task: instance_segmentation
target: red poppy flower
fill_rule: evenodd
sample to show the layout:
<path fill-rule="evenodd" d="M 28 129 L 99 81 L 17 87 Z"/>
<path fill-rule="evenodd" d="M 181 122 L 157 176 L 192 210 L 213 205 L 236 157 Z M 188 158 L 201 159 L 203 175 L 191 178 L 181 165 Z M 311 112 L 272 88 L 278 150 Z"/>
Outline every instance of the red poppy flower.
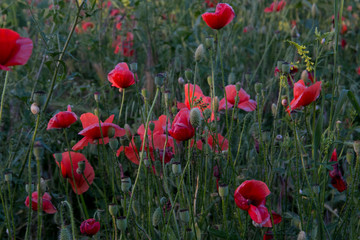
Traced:
<path fill-rule="evenodd" d="M 293 93 L 294 91 L 294 98 L 291 102 L 290 104 L 291 110 L 292 111 L 301 107 L 306 106 L 310 104 L 316 100 L 319 97 L 321 89 L 321 81 L 319 81 L 309 87 L 306 87 L 304 82 L 303 80 L 299 80 L 299 81 L 295 83 Z M 286 110 L 290 113 L 289 106 Z"/>
<path fill-rule="evenodd" d="M 48 124 L 47 129 L 47 130 L 54 129 L 58 129 L 67 128 L 75 122 L 77 121 L 77 117 L 75 113 L 71 111 L 71 108 L 68 104 L 67 111 L 63 111 L 56 114 L 51 118 Z"/>
<path fill-rule="evenodd" d="M 213 148 L 216 152 L 228 150 L 229 144 L 227 139 L 220 134 L 218 133 L 217 135 L 213 135 L 215 136 L 209 134 L 207 140 L 207 142 L 211 148 L 212 150 Z M 197 148 L 202 151 L 203 143 L 201 140 L 198 140 L 197 143 Z"/>
<path fill-rule="evenodd" d="M 85 32 L 89 29 L 93 29 L 95 25 L 93 24 L 95 23 L 89 22 L 84 21 L 83 23 L 82 21 L 82 28 Z"/>
<path fill-rule="evenodd" d="M 113 44 L 113 47 L 115 47 L 114 53 L 117 54 L 120 52 L 126 57 L 130 57 L 134 55 L 133 42 L 134 38 L 133 33 L 129 32 L 127 32 L 125 40 L 122 40 L 122 37 L 118 35 L 116 39 Z M 116 27 L 119 31 L 120 30 L 122 26 L 121 22 L 116 25 Z"/>
<path fill-rule="evenodd" d="M 100 121 L 103 138 L 103 141 L 100 130 L 99 121 L 97 116 L 91 113 L 86 113 L 81 115 L 80 119 L 82 123 L 83 128 L 84 129 L 77 134 L 85 136 L 79 142 L 74 145 L 72 149 L 76 151 L 82 149 L 90 143 L 96 144 L 101 143 L 99 144 L 107 144 L 109 141 L 109 131 L 112 127 L 115 131 L 114 137 L 120 137 L 125 135 L 126 133 L 124 129 L 113 123 L 114 115 L 112 115 L 107 119 L 103 122 Z M 104 143 L 103 142 L 104 139 Z"/>
<path fill-rule="evenodd" d="M 269 231 L 267 231 L 263 236 L 263 240 L 269 240 L 274 239 L 273 232 Z"/>
<path fill-rule="evenodd" d="M 178 141 L 184 141 L 192 138 L 195 134 L 195 130 L 191 124 L 190 121 L 190 110 L 185 108 L 182 108 L 175 117 L 172 124 L 171 129 L 169 129 L 169 133 L 172 137 Z"/>
<path fill-rule="evenodd" d="M 88 182 L 91 186 L 94 179 L 95 175 L 93 167 L 91 165 L 83 154 L 74 152 L 70 152 L 71 158 L 70 162 L 70 159 L 69 152 L 63 152 L 62 154 L 61 167 L 61 171 L 63 178 L 67 178 L 72 187 L 74 192 L 80 195 L 87 191 L 89 188 Z M 78 165 L 80 161 L 85 161 L 85 169 L 83 174 L 87 178 L 88 184 L 82 175 L 77 173 Z M 73 167 L 73 170 L 75 182 L 74 182 L 71 170 Z M 60 167 L 59 163 L 60 162 L 56 161 L 57 165 Z M 71 160 L 72 161 L 73 165 L 71 169 L 71 167 Z M 54 157 L 55 159 L 55 155 L 53 155 Z M 76 188 L 75 186 L 76 183 Z"/>
<path fill-rule="evenodd" d="M 194 85 L 192 84 L 185 84 L 184 87 L 184 91 L 185 97 L 184 102 L 185 106 L 179 105 L 182 103 L 178 103 L 178 108 L 182 109 L 180 108 L 186 107 L 190 110 L 191 109 L 190 104 L 191 102 L 192 107 L 196 107 L 200 109 L 202 111 L 206 109 L 207 108 L 211 108 L 211 98 L 207 96 L 204 95 L 201 89 L 198 85 L 195 85 L 195 92 L 194 89 Z"/>
<path fill-rule="evenodd" d="M 282 10 L 285 6 L 286 4 L 287 3 L 283 0 L 279 2 L 277 1 L 271 3 L 270 7 L 266 7 L 264 10 L 265 13 L 274 12 L 274 11 L 278 12 Z"/>
<path fill-rule="evenodd" d="M 31 39 L 22 37 L 16 32 L 9 29 L 0 28 L 0 70 L 10 71 L 10 66 L 21 65 L 26 64 L 32 53 L 33 43 Z"/>
<path fill-rule="evenodd" d="M 281 215 L 276 213 L 277 212 L 272 211 L 271 214 L 275 225 L 279 224 L 282 220 L 282 219 Z M 272 225 L 271 216 L 268 221 L 264 224 L 263 223 L 262 227 L 272 227 Z"/>
<path fill-rule="evenodd" d="M 211 13 L 207 12 L 201 15 L 203 19 L 209 27 L 213 29 L 220 29 L 222 28 L 231 22 L 235 16 L 235 13 L 233 9 L 229 4 L 223 3 L 218 3 L 216 7 L 215 13 Z"/>
<path fill-rule="evenodd" d="M 92 236 L 96 234 L 100 229 L 100 223 L 95 220 L 93 217 L 82 222 L 80 228 L 81 234 L 87 235 L 88 236 Z"/>
<path fill-rule="evenodd" d="M 57 211 L 57 210 L 51 201 L 51 197 L 46 191 L 43 195 L 42 200 L 42 205 L 43 203 L 42 209 L 45 213 L 52 214 L 56 213 Z M 38 192 L 36 191 L 34 192 L 33 192 L 31 196 L 32 204 L 32 210 L 36 211 L 38 210 L 38 206 L 37 202 L 38 200 Z M 29 200 L 29 196 L 27 196 L 25 203 L 25 204 L 28 208 L 30 204 Z"/>
<path fill-rule="evenodd" d="M 330 162 L 336 162 L 336 163 L 331 166 L 333 166 L 333 170 L 329 172 L 329 176 L 331 177 L 331 182 L 332 186 L 338 190 L 340 192 L 342 192 L 346 190 L 347 188 L 347 184 L 343 177 L 339 168 L 339 164 L 337 163 L 337 156 L 336 149 L 334 149 Z"/>
<path fill-rule="evenodd" d="M 238 94 L 239 98 L 238 106 L 237 107 L 247 112 L 250 112 L 255 110 L 257 105 L 256 101 L 252 100 L 249 95 L 245 92 L 245 90 L 241 88 Z M 219 110 L 225 110 L 226 108 L 226 101 L 227 99 L 227 107 L 228 109 L 233 107 L 235 103 L 235 98 L 237 93 L 235 85 L 229 85 L 225 87 L 226 95 L 226 100 L 225 98 L 222 99 L 219 104 Z"/>
<path fill-rule="evenodd" d="M 247 211 L 253 221 L 259 224 L 263 225 L 267 223 L 270 218 L 270 215 L 265 205 L 265 199 L 270 193 L 270 192 L 267 186 L 264 182 L 256 180 L 247 180 L 240 185 L 236 190 L 234 194 L 234 197 L 236 205 L 243 210 Z"/>
<path fill-rule="evenodd" d="M 134 74 L 130 71 L 128 66 L 127 63 L 123 62 L 122 62 L 118 64 L 117 64 L 115 68 L 108 74 L 108 79 L 112 84 L 112 86 L 119 88 L 127 88 L 136 83 L 135 82 Z"/>
<path fill-rule="evenodd" d="M 357 69 L 357 74 L 360 75 L 360 65 Z"/>

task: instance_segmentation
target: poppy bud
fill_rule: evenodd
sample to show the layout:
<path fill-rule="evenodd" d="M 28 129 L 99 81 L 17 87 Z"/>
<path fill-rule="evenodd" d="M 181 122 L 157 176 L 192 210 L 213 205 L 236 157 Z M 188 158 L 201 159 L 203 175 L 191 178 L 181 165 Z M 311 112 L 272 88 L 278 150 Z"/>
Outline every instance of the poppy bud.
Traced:
<path fill-rule="evenodd" d="M 4 178 L 6 182 L 11 182 L 12 180 L 12 172 L 5 172 L 4 174 Z"/>
<path fill-rule="evenodd" d="M 84 173 L 85 167 L 85 161 L 81 161 L 79 162 L 78 163 L 78 167 L 76 171 L 76 173 L 80 175 Z"/>
<path fill-rule="evenodd" d="M 311 10 L 312 17 L 315 18 L 317 10 L 317 8 L 315 3 L 313 3 Z"/>
<path fill-rule="evenodd" d="M 152 216 L 152 223 L 154 227 L 158 226 L 161 222 L 162 216 L 162 212 L 160 207 L 158 207 L 154 212 Z"/>
<path fill-rule="evenodd" d="M 182 171 L 180 162 L 174 162 L 172 165 L 172 171 L 175 176 L 179 176 L 180 175 Z"/>
<path fill-rule="evenodd" d="M 307 239 L 306 234 L 304 231 L 300 231 L 297 237 L 297 240 L 306 240 Z"/>
<path fill-rule="evenodd" d="M 195 61 L 197 62 L 201 61 L 204 56 L 204 48 L 203 44 L 200 44 L 197 48 L 195 52 Z"/>
<path fill-rule="evenodd" d="M 36 141 L 33 148 L 33 153 L 35 157 L 37 160 L 42 158 L 43 154 L 43 149 L 42 145 L 40 141 Z"/>
<path fill-rule="evenodd" d="M 175 106 L 174 106 L 171 108 L 172 114 L 176 115 L 177 111 L 177 107 Z"/>
<path fill-rule="evenodd" d="M 116 132 L 114 127 L 109 126 L 111 127 L 108 128 L 108 132 L 107 133 L 109 138 L 113 138 L 114 137 Z"/>
<path fill-rule="evenodd" d="M 163 205 L 165 205 L 167 202 L 167 198 L 166 197 L 162 197 L 160 200 L 160 204 Z"/>
<path fill-rule="evenodd" d="M 208 49 L 213 49 L 214 47 L 214 38 L 212 37 L 207 37 L 205 40 L 205 44 Z"/>
<path fill-rule="evenodd" d="M 132 183 L 131 185 L 131 178 L 129 177 L 123 177 L 121 180 L 121 190 L 124 192 L 128 192 L 131 187 Z"/>
<path fill-rule="evenodd" d="M 143 88 L 141 91 L 141 94 L 145 100 L 147 99 L 147 95 L 148 95 L 147 89 Z"/>
<path fill-rule="evenodd" d="M 192 77 L 193 77 L 193 73 L 191 69 L 186 69 L 185 72 L 185 76 L 187 80 L 187 81 L 191 81 Z"/>
<path fill-rule="evenodd" d="M 140 208 L 139 202 L 136 200 L 134 200 L 132 204 L 132 208 L 136 216 L 139 216 L 140 214 L 141 209 Z"/>
<path fill-rule="evenodd" d="M 347 164 L 352 164 L 353 156 L 353 150 L 352 149 L 348 149 L 346 155 L 346 161 L 349 163 Z"/>
<path fill-rule="evenodd" d="M 155 127 L 155 123 L 154 122 L 150 122 L 149 125 L 149 129 L 152 131 L 154 131 Z"/>
<path fill-rule="evenodd" d="M 209 119 L 211 117 L 212 111 L 211 110 L 207 108 L 207 110 L 206 108 L 203 112 L 203 115 L 205 120 Z"/>
<path fill-rule="evenodd" d="M 135 62 L 134 62 L 130 64 L 130 68 L 132 72 L 137 72 L 138 66 L 139 65 Z"/>
<path fill-rule="evenodd" d="M 262 89 L 262 83 L 255 83 L 255 92 L 258 94 L 260 94 Z"/>
<path fill-rule="evenodd" d="M 108 207 L 110 215 L 114 217 L 116 216 L 119 210 L 119 205 L 115 204 L 109 204 L 109 209 Z"/>
<path fill-rule="evenodd" d="M 281 61 L 277 61 L 277 67 L 279 71 L 282 71 L 282 63 L 283 65 L 284 61 L 279 60 Z"/>
<path fill-rule="evenodd" d="M 237 82 L 235 86 L 236 88 L 237 93 L 239 90 L 240 92 L 241 86 L 240 82 Z M 239 95 L 238 93 L 237 96 Z"/>
<path fill-rule="evenodd" d="M 360 154 L 360 140 L 357 141 L 354 141 L 353 145 L 354 149 L 354 150 L 358 157 Z"/>
<path fill-rule="evenodd" d="M 26 184 L 25 187 L 26 192 L 29 193 L 29 191 L 33 192 L 34 190 L 34 183 L 30 183 L 32 184 Z"/>
<path fill-rule="evenodd" d="M 213 77 L 209 76 L 207 78 L 208 85 L 209 83 L 210 88 L 212 88 L 212 78 Z"/>
<path fill-rule="evenodd" d="M 202 116 L 201 118 L 201 113 L 199 109 L 197 108 L 193 108 L 192 110 L 191 108 L 190 115 L 190 122 L 193 127 L 196 128 L 199 126 L 200 126 L 201 120 Z"/>
<path fill-rule="evenodd" d="M 284 62 L 281 67 L 282 72 L 284 73 L 288 73 L 289 74 L 291 70 L 291 67 L 289 63 L 285 62 Z"/>
<path fill-rule="evenodd" d="M 301 74 L 301 78 L 304 82 L 308 81 L 309 77 L 308 79 L 308 72 L 305 70 L 303 70 Z"/>
<path fill-rule="evenodd" d="M 54 154 L 55 158 L 55 160 L 59 163 L 61 163 L 62 159 L 62 153 L 58 153 L 60 152 Z"/>
<path fill-rule="evenodd" d="M 40 180 L 40 186 L 41 192 L 46 192 L 47 190 L 47 186 L 46 182 L 42 177 Z"/>
<path fill-rule="evenodd" d="M 162 87 L 164 82 L 164 80 L 166 76 L 166 74 L 164 73 L 160 73 L 156 75 L 155 78 L 155 83 L 157 86 L 158 87 Z"/>
<path fill-rule="evenodd" d="M 119 146 L 119 143 L 117 139 L 115 138 L 111 138 L 109 141 L 110 148 L 114 151 L 118 151 L 117 150 Z"/>
<path fill-rule="evenodd" d="M 58 239 L 61 240 L 71 240 L 72 238 L 72 236 L 69 230 L 66 226 L 61 226 L 61 229 L 60 230 Z"/>
<path fill-rule="evenodd" d="M 40 111 L 40 109 L 36 103 L 33 103 L 31 106 L 31 112 L 35 115 L 39 113 Z"/>
<path fill-rule="evenodd" d="M 184 85 L 185 81 L 182 77 L 179 77 L 178 80 L 178 84 L 180 85 Z"/>
<path fill-rule="evenodd" d="M 121 232 L 125 232 L 127 227 L 127 220 L 126 216 L 122 216 L 116 219 L 116 225 L 119 231 L 120 230 Z"/>
<path fill-rule="evenodd" d="M 189 210 L 187 209 L 182 209 L 179 211 L 180 219 L 180 220 L 184 222 L 184 223 L 188 223 L 190 219 L 189 212 Z"/>
<path fill-rule="evenodd" d="M 219 187 L 219 189 L 218 189 L 220 197 L 223 198 L 227 196 L 229 192 L 229 189 L 227 184 L 220 184 Z"/>
<path fill-rule="evenodd" d="M 281 103 L 285 108 L 288 104 L 287 96 L 282 96 L 282 100 Z"/>
<path fill-rule="evenodd" d="M 271 110 L 274 117 L 275 116 L 277 112 L 277 106 L 274 102 L 271 106 Z"/>
<path fill-rule="evenodd" d="M 34 92 L 33 96 L 33 100 L 36 105 L 40 107 L 45 103 L 45 92 L 43 91 L 37 91 L 35 92 Z"/>
<path fill-rule="evenodd" d="M 219 102 L 218 97 L 216 97 L 212 99 L 212 105 L 211 103 L 212 109 L 212 110 L 215 114 L 218 110 L 219 108 Z"/>
<path fill-rule="evenodd" d="M 100 92 L 95 92 L 94 94 L 94 98 L 96 102 L 100 102 Z"/>

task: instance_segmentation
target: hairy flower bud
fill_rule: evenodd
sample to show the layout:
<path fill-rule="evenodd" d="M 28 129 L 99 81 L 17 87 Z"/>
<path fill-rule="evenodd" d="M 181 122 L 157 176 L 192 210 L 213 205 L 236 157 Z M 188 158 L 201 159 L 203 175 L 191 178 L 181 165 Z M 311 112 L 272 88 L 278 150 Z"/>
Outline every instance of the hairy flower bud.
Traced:
<path fill-rule="evenodd" d="M 197 48 L 195 52 L 195 61 L 197 62 L 201 61 L 204 56 L 205 52 L 203 44 L 200 44 Z"/>
<path fill-rule="evenodd" d="M 66 226 L 62 225 L 60 230 L 58 239 L 61 240 L 71 240 L 72 238 L 72 236 L 69 230 Z"/>
<path fill-rule="evenodd" d="M 40 110 L 39 106 L 35 103 L 34 102 L 31 106 L 31 112 L 35 115 L 39 113 L 40 111 Z"/>
<path fill-rule="evenodd" d="M 82 161 L 78 162 L 78 167 L 76 171 L 79 175 L 83 174 L 85 169 L 85 161 Z"/>
<path fill-rule="evenodd" d="M 152 223 L 154 227 L 158 226 L 161 222 L 162 218 L 162 211 L 160 207 L 157 207 L 152 216 Z"/>
<path fill-rule="evenodd" d="M 218 97 L 216 97 L 212 99 L 212 105 L 211 103 L 212 110 L 215 114 L 218 110 L 219 108 L 219 102 Z"/>
<path fill-rule="evenodd" d="M 190 112 L 190 121 L 191 125 L 195 128 L 199 127 L 201 122 L 201 118 L 202 118 L 200 110 L 197 108 L 192 108 Z"/>

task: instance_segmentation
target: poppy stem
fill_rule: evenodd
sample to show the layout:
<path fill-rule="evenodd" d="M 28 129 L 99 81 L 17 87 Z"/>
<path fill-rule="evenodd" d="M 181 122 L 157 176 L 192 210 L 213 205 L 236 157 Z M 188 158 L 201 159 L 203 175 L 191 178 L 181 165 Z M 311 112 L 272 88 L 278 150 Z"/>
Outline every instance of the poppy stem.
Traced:
<path fill-rule="evenodd" d="M 123 88 L 122 91 L 122 96 L 121 105 L 119 110 L 118 123 L 120 125 L 121 116 L 124 103 L 125 93 L 125 88 Z"/>
<path fill-rule="evenodd" d="M 3 108 L 5 95 L 6 91 L 6 89 L 8 81 L 9 71 L 6 71 L 5 80 L 3 89 L 1 99 L 0 114 L 0 124 L 1 126 L 2 114 Z"/>

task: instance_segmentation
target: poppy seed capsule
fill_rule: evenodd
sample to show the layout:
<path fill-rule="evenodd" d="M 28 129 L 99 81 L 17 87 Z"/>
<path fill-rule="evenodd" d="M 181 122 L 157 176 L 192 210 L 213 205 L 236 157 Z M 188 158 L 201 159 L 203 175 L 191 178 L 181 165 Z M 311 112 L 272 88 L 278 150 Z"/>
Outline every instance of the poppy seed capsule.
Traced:
<path fill-rule="evenodd" d="M 118 142 L 117 138 L 111 138 L 109 141 L 110 148 L 114 151 L 117 151 L 119 146 L 119 142 Z"/>
<path fill-rule="evenodd" d="M 119 206 L 115 204 L 109 204 L 109 207 L 108 207 L 110 215 L 114 217 L 116 216 L 119 210 Z"/>
<path fill-rule="evenodd" d="M 121 232 L 125 232 L 127 227 L 127 220 L 126 216 L 122 216 L 116 219 L 116 225 L 119 231 L 120 230 Z"/>
<path fill-rule="evenodd" d="M 165 77 L 165 73 L 160 73 L 156 75 L 155 78 L 155 83 L 157 86 L 158 87 L 162 87 L 164 82 Z"/>
<path fill-rule="evenodd" d="M 130 64 L 130 67 L 131 71 L 135 73 L 136 71 L 137 73 L 138 65 L 136 62 L 134 62 Z"/>
<path fill-rule="evenodd" d="M 191 69 L 186 69 L 185 72 L 185 76 L 186 80 L 190 81 L 192 79 L 193 75 L 193 73 Z"/>
<path fill-rule="evenodd" d="M 282 72 L 284 73 L 288 73 L 289 74 L 291 70 L 291 67 L 289 63 L 285 62 L 284 62 L 281 67 Z"/>
<path fill-rule="evenodd" d="M 227 184 L 220 184 L 219 187 L 219 196 L 222 198 L 226 197 L 227 195 L 228 197 L 229 189 Z"/>
<path fill-rule="evenodd" d="M 82 175 L 84 173 L 85 167 L 85 161 L 81 161 L 79 162 L 78 163 L 78 167 L 76 171 L 77 174 Z"/>
<path fill-rule="evenodd" d="M 255 83 L 255 92 L 258 94 L 260 94 L 262 89 L 262 83 Z"/>
<path fill-rule="evenodd" d="M 203 44 L 200 44 L 197 48 L 195 52 L 195 61 L 197 62 L 201 61 L 204 56 L 204 52 L 205 52 Z"/>
<path fill-rule="evenodd" d="M 192 108 L 190 112 L 190 122 L 193 127 L 196 128 L 200 126 L 202 116 L 201 118 L 201 115 L 200 110 L 197 108 Z"/>
<path fill-rule="evenodd" d="M 41 178 L 40 181 L 40 186 L 41 192 L 46 192 L 47 190 L 47 184 L 45 180 L 43 179 L 45 178 Z"/>
<path fill-rule="evenodd" d="M 182 171 L 180 162 L 174 162 L 172 165 L 172 171 L 175 176 L 179 176 L 180 175 Z"/>
<path fill-rule="evenodd" d="M 31 112 L 35 115 L 39 113 L 40 111 L 40 109 L 36 103 L 33 103 L 31 106 Z"/>
<path fill-rule="evenodd" d="M 12 172 L 7 172 L 5 173 L 4 174 L 4 178 L 6 182 L 11 182 L 12 180 Z"/>
<path fill-rule="evenodd" d="M 130 177 L 123 177 L 121 180 L 121 189 L 123 192 L 127 192 L 130 190 L 132 183 L 131 185 L 131 181 Z"/>
<path fill-rule="evenodd" d="M 34 91 L 33 98 L 34 103 L 36 103 L 36 105 L 40 107 L 43 106 L 44 102 L 45 104 L 45 92 L 43 91 L 36 91 L 35 93 Z"/>
<path fill-rule="evenodd" d="M 158 226 L 161 222 L 162 214 L 161 208 L 159 206 L 154 212 L 152 216 L 152 223 L 154 227 Z"/>
<path fill-rule="evenodd" d="M 184 223 L 188 223 L 190 219 L 189 212 L 189 210 L 187 209 L 181 209 L 179 212 L 180 220 L 184 222 Z"/>

